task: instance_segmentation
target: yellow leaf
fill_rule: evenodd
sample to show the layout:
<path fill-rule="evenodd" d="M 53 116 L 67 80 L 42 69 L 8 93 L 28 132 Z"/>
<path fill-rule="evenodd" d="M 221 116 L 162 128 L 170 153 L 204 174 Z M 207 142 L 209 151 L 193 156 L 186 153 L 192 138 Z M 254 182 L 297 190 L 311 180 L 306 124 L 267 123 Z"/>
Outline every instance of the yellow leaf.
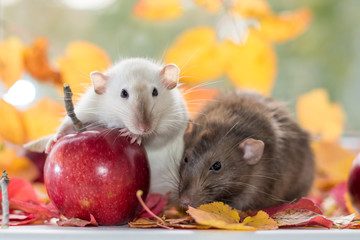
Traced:
<path fill-rule="evenodd" d="M 6 39 L 0 42 L 0 77 L 5 86 L 9 87 L 13 85 L 17 80 L 19 80 L 24 70 L 23 61 L 23 54 L 24 46 L 22 42 L 18 39 L 14 37 Z"/>
<path fill-rule="evenodd" d="M 135 15 L 135 16 L 148 20 L 160 21 L 163 20 L 171 20 L 176 19 L 183 14 L 183 10 L 181 7 L 181 0 L 139 0 L 136 4 L 133 11 Z"/>
<path fill-rule="evenodd" d="M 60 66 L 60 73 L 63 78 L 63 82 L 70 85 L 74 94 L 84 93 L 91 84 L 90 73 L 93 71 L 104 71 L 110 66 L 111 62 L 106 52 L 99 47 L 93 44 L 83 41 L 77 41 L 69 44 L 66 49 L 65 55 L 59 58 L 58 62 Z"/>
<path fill-rule="evenodd" d="M 211 27 L 200 27 L 192 29 L 186 31 L 180 35 L 173 46 L 169 48 L 165 56 L 165 62 L 177 64 L 181 70 L 180 73 L 182 82 L 193 83 L 193 84 L 215 79 L 221 76 L 224 70 L 224 67 L 228 57 L 226 52 L 219 48 L 215 32 Z"/>
<path fill-rule="evenodd" d="M 227 75 L 236 88 L 256 91 L 264 95 L 269 95 L 273 89 L 277 68 L 277 64 L 276 55 L 271 44 L 262 38 L 255 32 L 251 31 L 246 44 L 242 45 L 237 45 L 229 41 L 226 41 L 222 44 L 221 48 L 226 52 L 232 53 L 225 70 Z"/>
<path fill-rule="evenodd" d="M 350 170 L 355 154 L 341 147 L 339 143 L 327 142 L 322 141 L 320 142 L 313 142 L 311 145 L 315 156 L 316 166 L 316 172 L 317 174 L 315 183 L 318 187 L 323 188 L 328 188 L 334 186 L 340 182 L 347 181 Z"/>
<path fill-rule="evenodd" d="M 15 150 L 9 149 L 4 146 L 0 149 L 0 171 L 6 170 L 8 173 L 10 178 L 13 177 L 17 177 L 24 178 L 29 181 L 33 181 L 34 180 L 38 177 L 39 173 L 39 172 L 36 166 L 28 159 L 24 157 L 21 157 L 16 154 Z"/>
<path fill-rule="evenodd" d="M 26 142 L 26 134 L 22 117 L 21 113 L 13 106 L 2 99 L 0 99 L 0 114 L 1 118 L 0 125 L 0 135 L 3 139 L 15 144 L 22 144 Z"/>
<path fill-rule="evenodd" d="M 240 218 L 236 210 L 233 209 L 229 206 L 221 202 L 215 202 L 208 204 L 202 205 L 198 208 L 193 208 L 189 206 L 187 213 L 199 224 L 213 227 L 223 229 L 242 230 L 249 231 L 253 231 L 258 229 L 238 222 Z"/>
<path fill-rule="evenodd" d="M 195 3 L 200 6 L 206 9 L 208 12 L 215 13 L 219 12 L 222 6 L 223 2 L 222 0 L 194 0 Z"/>
<path fill-rule="evenodd" d="M 219 94 L 219 90 L 215 88 L 210 89 L 210 88 L 191 87 L 193 88 L 185 88 L 181 89 L 191 118 L 193 118 L 200 112 L 204 105 L 212 99 L 217 95 Z"/>
<path fill-rule="evenodd" d="M 241 15 L 242 17 L 255 18 L 260 16 L 267 15 L 271 13 L 271 10 L 266 0 L 236 0 L 232 2 L 234 4 L 230 7 L 231 11 Z"/>
<path fill-rule="evenodd" d="M 298 119 L 301 126 L 309 131 L 313 135 L 320 135 L 323 140 L 329 141 L 333 141 L 341 137 L 344 128 L 345 118 L 345 114 L 341 105 L 334 103 L 330 103 L 328 93 L 323 89 L 315 89 L 310 92 L 299 97 L 297 103 L 296 107 Z"/>
<path fill-rule="evenodd" d="M 25 127 L 27 132 L 28 138 L 29 141 L 37 139 L 50 134 L 55 133 L 57 129 L 60 124 L 62 119 L 65 115 L 65 110 L 63 105 L 51 99 L 45 98 L 40 100 L 35 104 L 26 110 L 23 114 Z"/>
<path fill-rule="evenodd" d="M 48 46 L 48 42 L 46 38 L 37 38 L 31 47 L 27 47 L 24 51 L 24 64 L 26 69 L 32 76 L 38 80 L 51 82 L 56 84 L 60 84 L 61 80 L 60 73 L 53 68 L 48 62 L 47 51 Z"/>
<path fill-rule="evenodd" d="M 269 216 L 266 212 L 263 211 L 259 211 L 255 216 L 251 217 L 250 216 L 246 217 L 242 223 L 248 226 L 254 227 L 257 229 L 266 230 L 270 230 L 277 229 L 278 227 L 277 222 Z"/>
<path fill-rule="evenodd" d="M 259 33 L 265 38 L 273 42 L 284 42 L 292 39 L 297 37 L 303 33 L 308 27 L 311 21 L 312 16 L 310 10 L 306 9 L 300 9 L 293 12 L 289 12 L 283 13 L 279 15 L 268 15 L 260 19 L 260 28 Z"/>

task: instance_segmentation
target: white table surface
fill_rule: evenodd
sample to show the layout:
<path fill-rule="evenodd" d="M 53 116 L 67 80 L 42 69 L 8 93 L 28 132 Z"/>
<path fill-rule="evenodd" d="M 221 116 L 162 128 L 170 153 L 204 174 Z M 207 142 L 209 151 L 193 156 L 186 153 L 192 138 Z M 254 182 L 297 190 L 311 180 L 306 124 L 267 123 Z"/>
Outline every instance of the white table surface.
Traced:
<path fill-rule="evenodd" d="M 214 230 L 177 230 L 155 229 L 132 229 L 126 226 L 118 226 L 108 227 L 104 226 L 98 227 L 61 227 L 50 225 L 31 225 L 27 226 L 17 226 L 6 229 L 0 229 L 0 240 L 13 240 L 18 239 L 25 240 L 55 240 L 59 239 L 63 240 L 67 239 L 86 240 L 130 239 L 133 240 L 166 240 L 190 240 L 194 239 L 199 240 L 204 239 L 208 240 L 215 239 L 224 239 L 229 240 L 234 239 L 249 240 L 247 239 L 256 240 L 270 239 L 277 240 L 310 240 L 314 239 L 318 240 L 325 239 L 327 240 L 352 239 L 360 240 L 360 229 L 346 229 L 342 230 L 330 229 L 286 229 L 265 231 L 247 232 L 242 231 Z"/>

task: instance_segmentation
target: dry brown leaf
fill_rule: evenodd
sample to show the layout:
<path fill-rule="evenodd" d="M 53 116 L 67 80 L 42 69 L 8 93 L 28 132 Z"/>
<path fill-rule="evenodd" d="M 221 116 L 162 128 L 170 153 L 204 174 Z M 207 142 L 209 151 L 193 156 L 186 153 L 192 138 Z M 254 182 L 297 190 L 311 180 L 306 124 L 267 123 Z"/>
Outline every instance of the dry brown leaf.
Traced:
<path fill-rule="evenodd" d="M 29 141 L 38 139 L 42 137 L 56 132 L 57 129 L 60 124 L 62 119 L 65 115 L 65 110 L 62 104 L 58 103 L 58 102 L 48 98 L 43 98 L 37 102 L 23 113 L 23 117 L 28 139 Z"/>
<path fill-rule="evenodd" d="M 24 45 L 18 38 L 12 37 L 7 39 L 0 42 L 0 78 L 6 87 L 10 87 L 18 80 L 19 80 L 24 70 L 23 57 Z"/>
<path fill-rule="evenodd" d="M 329 97 L 327 91 L 324 89 L 315 89 L 299 97 L 297 103 L 296 107 L 298 119 L 301 126 L 309 131 L 313 135 L 320 135 L 323 140 L 329 141 L 333 141 L 340 138 L 343 132 L 345 121 L 345 114 L 342 106 L 336 103 L 330 103 Z"/>
<path fill-rule="evenodd" d="M 48 47 L 48 40 L 42 37 L 38 37 L 40 38 L 35 39 L 34 43 L 30 46 L 25 48 L 24 53 L 24 64 L 27 71 L 36 79 L 42 81 L 51 82 L 55 84 L 61 84 L 61 80 L 60 73 L 51 66 L 48 61 L 48 55 L 47 51 Z"/>

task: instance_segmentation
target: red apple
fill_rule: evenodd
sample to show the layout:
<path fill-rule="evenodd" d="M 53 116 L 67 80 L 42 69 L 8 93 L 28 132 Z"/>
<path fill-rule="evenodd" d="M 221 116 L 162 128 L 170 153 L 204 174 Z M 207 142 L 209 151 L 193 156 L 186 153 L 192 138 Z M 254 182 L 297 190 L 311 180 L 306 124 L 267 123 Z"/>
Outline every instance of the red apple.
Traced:
<path fill-rule="evenodd" d="M 354 206 L 359 213 L 360 213 L 360 154 L 358 154 L 354 161 L 350 171 L 350 174 L 348 182 L 348 187 L 351 200 Z"/>
<path fill-rule="evenodd" d="M 90 213 L 94 216 L 98 223 L 102 225 L 116 225 L 125 224 L 134 218 L 137 214 L 141 207 L 136 197 L 137 190 L 143 190 L 145 199 L 149 189 L 150 176 L 146 153 L 144 148 L 135 144 L 130 144 L 128 140 L 124 137 L 120 137 L 116 130 L 111 131 L 103 129 L 93 131 L 88 131 L 76 134 L 66 136 L 58 140 L 52 148 L 45 163 L 44 174 L 45 185 L 50 199 L 63 215 L 70 219 L 74 217 L 89 220 Z"/>

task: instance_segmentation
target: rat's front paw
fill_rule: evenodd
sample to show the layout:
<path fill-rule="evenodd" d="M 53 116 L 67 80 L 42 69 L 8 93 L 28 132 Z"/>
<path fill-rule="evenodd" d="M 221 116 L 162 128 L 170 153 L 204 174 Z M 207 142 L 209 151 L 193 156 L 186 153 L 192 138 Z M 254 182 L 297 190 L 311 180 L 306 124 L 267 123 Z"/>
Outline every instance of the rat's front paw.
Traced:
<path fill-rule="evenodd" d="M 142 138 L 138 135 L 136 135 L 130 132 L 127 128 L 122 128 L 124 129 L 119 130 L 120 134 L 120 136 L 129 137 L 130 139 L 130 143 L 132 144 L 136 142 L 139 145 L 141 145 Z"/>
<path fill-rule="evenodd" d="M 49 153 L 51 150 L 53 146 L 63 135 L 57 134 L 55 134 L 47 143 L 45 149 L 45 153 L 48 154 L 49 154 Z"/>

